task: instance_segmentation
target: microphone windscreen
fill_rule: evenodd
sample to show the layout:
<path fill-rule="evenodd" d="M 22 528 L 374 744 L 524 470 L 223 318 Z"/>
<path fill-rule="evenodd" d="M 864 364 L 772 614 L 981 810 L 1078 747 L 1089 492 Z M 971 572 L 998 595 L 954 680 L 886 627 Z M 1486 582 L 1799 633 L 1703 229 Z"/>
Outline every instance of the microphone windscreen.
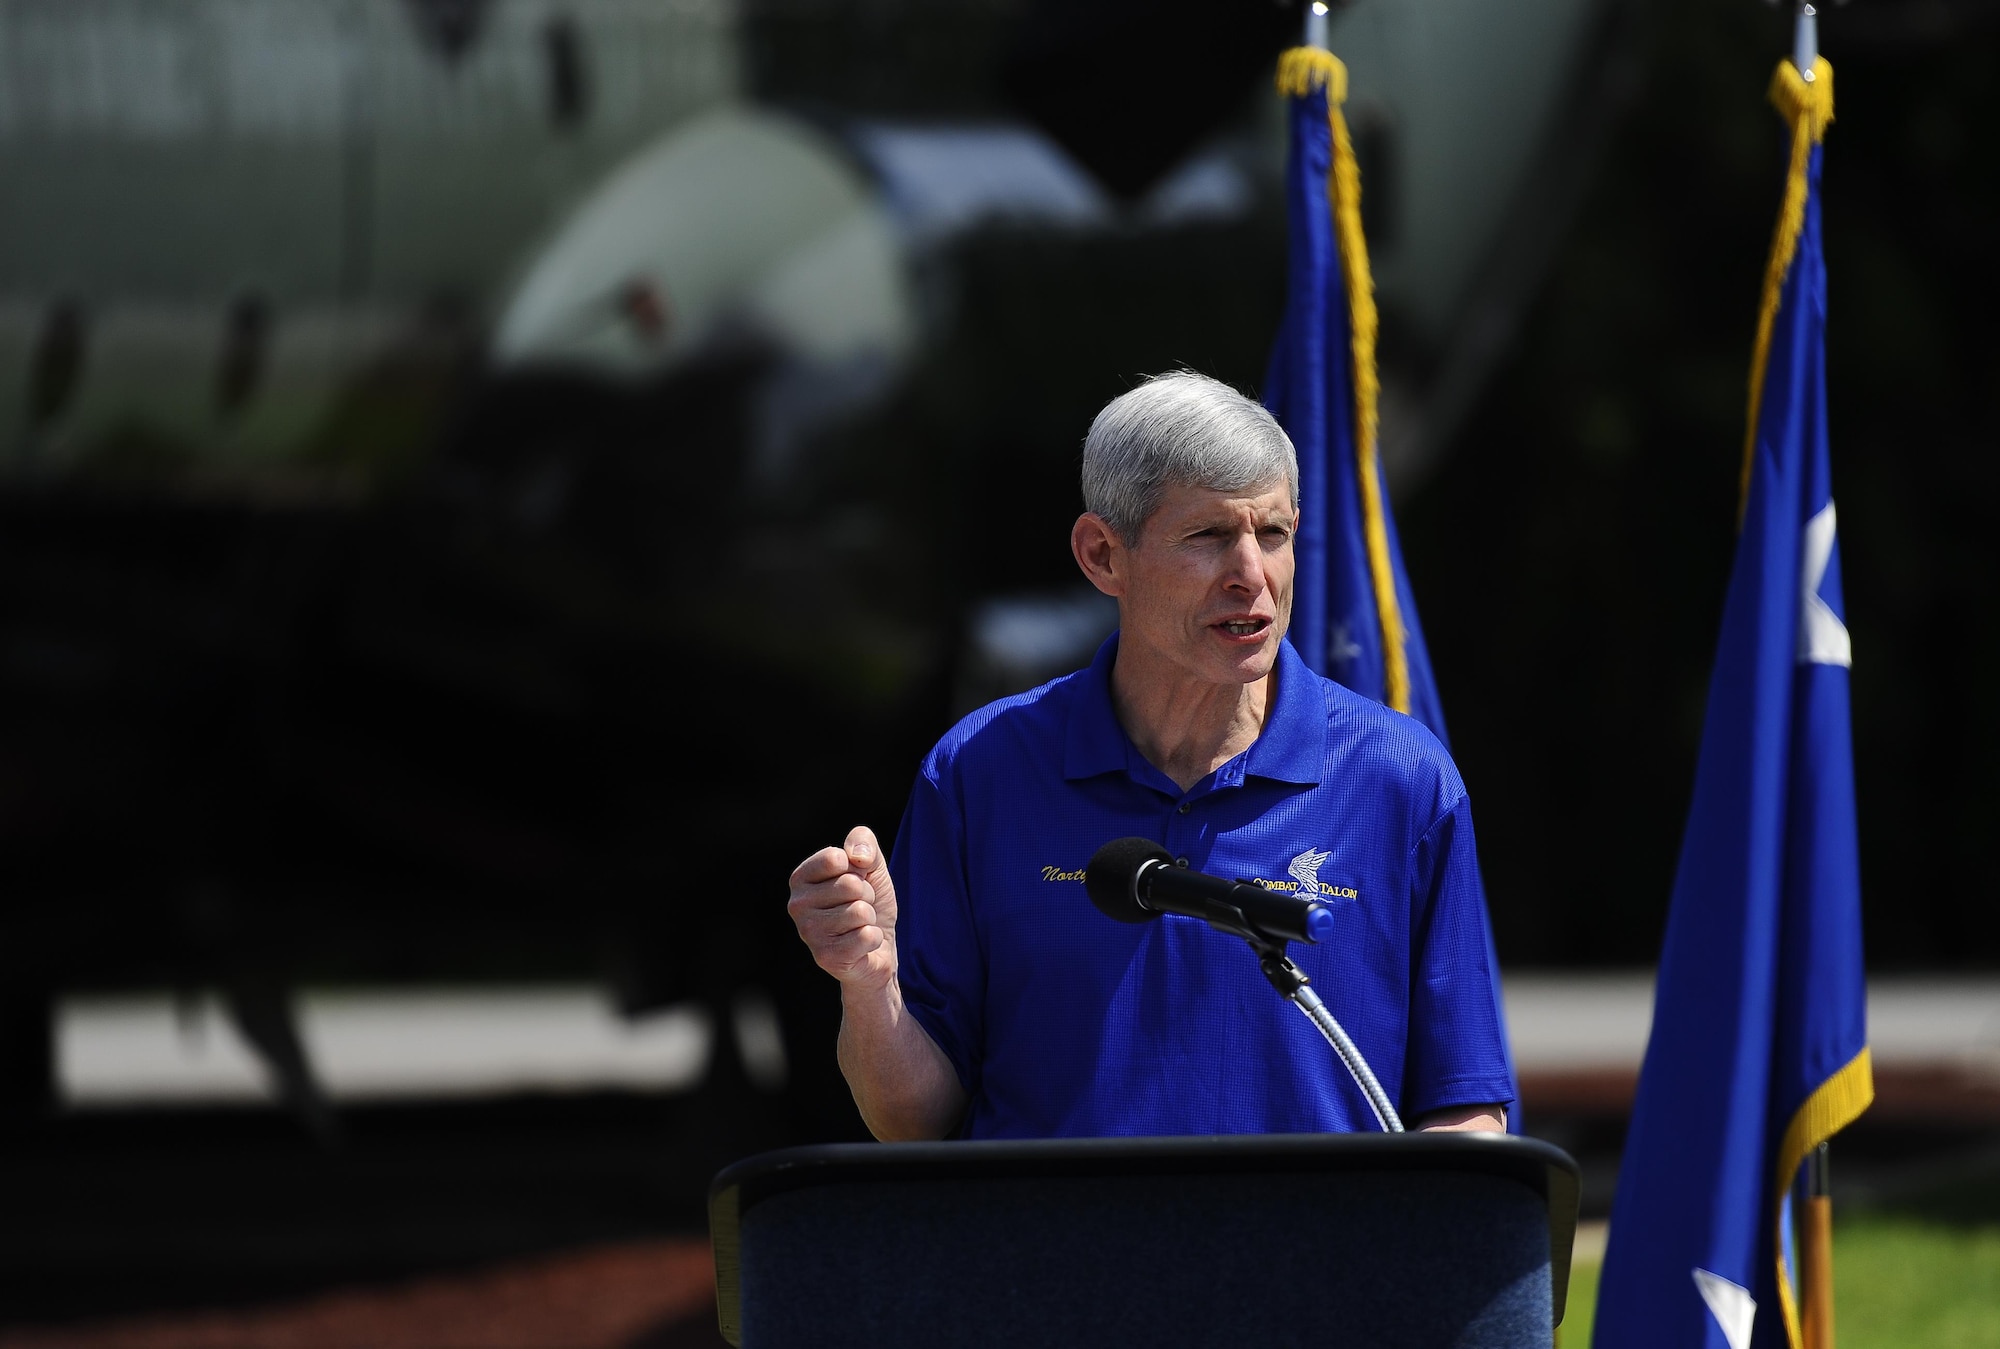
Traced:
<path fill-rule="evenodd" d="M 1140 905 L 1134 892 L 1133 883 L 1139 868 L 1148 861 L 1172 863 L 1172 855 L 1157 843 L 1143 837 L 1127 837 L 1108 842 L 1097 850 L 1087 865 L 1085 873 L 1086 890 L 1093 904 L 1108 917 L 1122 922 L 1139 923 L 1154 920 L 1159 914 Z"/>

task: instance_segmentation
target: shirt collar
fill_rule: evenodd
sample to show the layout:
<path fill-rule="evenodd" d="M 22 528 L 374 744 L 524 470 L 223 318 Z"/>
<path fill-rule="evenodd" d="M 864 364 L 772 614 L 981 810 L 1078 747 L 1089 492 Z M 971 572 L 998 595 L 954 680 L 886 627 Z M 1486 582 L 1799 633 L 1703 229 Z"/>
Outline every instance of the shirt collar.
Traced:
<path fill-rule="evenodd" d="M 1327 731 L 1325 706 L 1317 675 L 1306 666 L 1287 640 L 1278 647 L 1276 704 L 1268 709 L 1264 726 L 1251 747 L 1217 772 L 1217 783 L 1252 776 L 1300 784 L 1317 784 L 1322 782 Z M 1076 780 L 1129 769 L 1144 762 L 1117 719 L 1111 691 L 1111 676 L 1117 653 L 1118 634 L 1114 632 L 1101 646 L 1083 675 L 1068 717 L 1063 769 L 1066 780 Z"/>
<path fill-rule="evenodd" d="M 1080 682 L 1079 694 L 1069 710 L 1064 759 L 1064 777 L 1070 781 L 1126 769 L 1132 747 L 1116 717 L 1110 682 L 1118 645 L 1118 633 L 1114 631 L 1100 646 Z"/>
<path fill-rule="evenodd" d="M 1286 639 L 1279 644 L 1275 706 L 1267 708 L 1264 727 L 1243 757 L 1245 774 L 1298 784 L 1318 784 L 1323 781 L 1328 730 L 1326 701 L 1319 676 L 1310 669 Z"/>

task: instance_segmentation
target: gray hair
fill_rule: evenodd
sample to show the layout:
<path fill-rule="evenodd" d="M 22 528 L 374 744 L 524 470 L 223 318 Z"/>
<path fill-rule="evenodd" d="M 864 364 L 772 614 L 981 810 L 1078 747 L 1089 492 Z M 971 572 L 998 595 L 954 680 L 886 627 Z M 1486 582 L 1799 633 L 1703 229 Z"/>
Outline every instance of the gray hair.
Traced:
<path fill-rule="evenodd" d="M 1284 478 L 1295 508 L 1300 494 L 1296 452 L 1287 435 L 1266 408 L 1222 382 L 1191 371 L 1176 371 L 1154 376 L 1107 404 L 1094 419 L 1084 444 L 1081 478 L 1085 508 L 1101 517 L 1128 544 L 1137 542 L 1142 524 L 1153 514 L 1168 486 L 1189 486 L 1230 493 Z"/>

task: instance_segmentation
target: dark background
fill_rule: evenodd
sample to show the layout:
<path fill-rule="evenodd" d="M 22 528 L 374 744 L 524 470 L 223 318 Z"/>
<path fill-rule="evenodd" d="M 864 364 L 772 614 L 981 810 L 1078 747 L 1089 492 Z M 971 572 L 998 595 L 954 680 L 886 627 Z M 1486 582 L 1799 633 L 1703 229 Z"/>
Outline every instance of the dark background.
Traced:
<path fill-rule="evenodd" d="M 1500 952 L 1509 965 L 1644 964 L 1655 959 L 1689 790 L 1732 542 L 1750 342 L 1788 142 L 1782 120 L 1761 98 L 1790 16 L 1756 5 L 1700 1 L 1647 9 L 1642 80 L 1528 322 L 1437 477 L 1398 510 L 1461 766 L 1473 791 Z M 2000 959 L 2000 925 L 1985 864 L 2000 796 L 1989 765 L 2000 745 L 1994 689 L 1996 554 L 1983 516 L 2000 483 L 1995 451 L 2000 345 L 1994 333 L 2000 166 L 1979 119 L 2000 30 L 1995 6 L 1858 2 L 1823 11 L 1820 49 L 1835 66 L 1836 120 L 1827 134 L 1823 185 L 1829 412 L 1853 664 L 1856 769 L 1868 963 L 1872 970 L 1992 968 Z"/>

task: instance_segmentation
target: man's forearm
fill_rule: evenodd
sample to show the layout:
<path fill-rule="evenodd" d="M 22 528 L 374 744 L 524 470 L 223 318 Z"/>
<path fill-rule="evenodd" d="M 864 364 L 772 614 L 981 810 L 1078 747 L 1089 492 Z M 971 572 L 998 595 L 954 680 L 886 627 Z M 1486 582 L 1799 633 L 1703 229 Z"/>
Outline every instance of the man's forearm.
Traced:
<path fill-rule="evenodd" d="M 1506 1132 L 1506 1107 L 1499 1104 L 1484 1104 L 1449 1107 L 1427 1113 L 1418 1120 L 1415 1128 L 1419 1131 Z"/>
<path fill-rule="evenodd" d="M 915 1141 L 945 1138 L 954 1130 L 965 1107 L 965 1094 L 950 1060 L 909 1013 L 894 978 L 881 987 L 843 986 L 843 1016 L 837 1056 L 863 1119 L 876 1138 L 882 1141 Z"/>

